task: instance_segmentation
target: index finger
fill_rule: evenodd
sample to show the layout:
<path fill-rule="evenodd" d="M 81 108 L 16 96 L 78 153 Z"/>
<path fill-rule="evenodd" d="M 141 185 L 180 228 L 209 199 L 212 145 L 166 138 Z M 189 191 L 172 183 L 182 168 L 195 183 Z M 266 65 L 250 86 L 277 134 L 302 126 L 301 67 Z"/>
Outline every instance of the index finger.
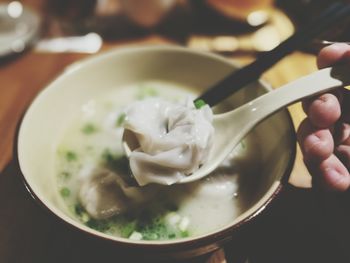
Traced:
<path fill-rule="evenodd" d="M 322 68 L 333 65 L 341 60 L 345 57 L 349 57 L 350 59 L 350 45 L 349 45 L 345 43 L 336 43 L 322 49 L 319 54 L 317 60 L 317 64 L 319 68 Z"/>

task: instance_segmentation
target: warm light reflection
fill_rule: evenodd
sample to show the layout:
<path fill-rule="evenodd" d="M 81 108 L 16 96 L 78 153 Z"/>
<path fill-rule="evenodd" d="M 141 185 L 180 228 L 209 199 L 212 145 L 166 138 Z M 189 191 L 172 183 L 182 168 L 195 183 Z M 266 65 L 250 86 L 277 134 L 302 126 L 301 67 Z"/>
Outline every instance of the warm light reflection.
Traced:
<path fill-rule="evenodd" d="M 281 38 L 278 32 L 274 26 L 270 25 L 269 26 L 265 26 L 254 33 L 253 38 L 253 42 L 256 50 L 263 51 L 267 51 L 271 50 L 281 43 Z"/>
<path fill-rule="evenodd" d="M 61 37 L 54 38 L 50 39 L 43 39 L 36 45 L 36 49 L 40 51 L 49 52 L 70 52 L 91 53 L 95 53 L 99 51 L 102 45 L 102 37 L 95 33 L 90 33 L 83 36 Z"/>
<path fill-rule="evenodd" d="M 17 1 L 12 1 L 14 2 L 10 2 L 7 7 L 7 12 L 9 16 L 13 18 L 17 18 L 21 16 L 23 12 L 23 7 L 21 3 Z"/>
<path fill-rule="evenodd" d="M 247 22 L 252 26 L 258 26 L 263 24 L 267 22 L 268 18 L 268 13 L 265 11 L 261 10 L 259 11 L 255 11 L 249 14 L 247 18 Z"/>
<path fill-rule="evenodd" d="M 212 42 L 213 47 L 215 50 L 219 50 L 224 52 L 226 51 L 228 52 L 236 50 L 239 48 L 239 44 L 238 40 L 234 37 L 228 36 L 218 36 L 220 37 L 216 37 Z"/>

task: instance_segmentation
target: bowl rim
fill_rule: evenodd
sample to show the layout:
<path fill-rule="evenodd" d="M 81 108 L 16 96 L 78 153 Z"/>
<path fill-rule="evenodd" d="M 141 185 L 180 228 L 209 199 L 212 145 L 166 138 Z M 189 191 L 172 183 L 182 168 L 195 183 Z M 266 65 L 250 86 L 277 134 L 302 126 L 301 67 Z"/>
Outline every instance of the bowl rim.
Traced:
<path fill-rule="evenodd" d="M 287 183 L 294 165 L 296 154 L 296 136 L 295 129 L 290 112 L 286 109 L 281 110 L 285 115 L 293 132 L 291 134 L 294 147 L 290 148 L 291 156 L 285 170 L 279 181 L 274 182 L 262 197 L 251 207 L 237 217 L 242 217 L 234 224 L 229 224 L 216 230 L 193 237 L 170 240 L 150 241 L 136 241 L 125 238 L 117 237 L 106 234 L 90 228 L 77 221 L 70 222 L 58 214 L 45 203 L 45 198 L 40 198 L 31 187 L 22 168 L 19 154 L 20 150 L 20 142 L 22 126 L 28 116 L 33 105 L 57 82 L 81 68 L 101 61 L 108 57 L 126 53 L 157 51 L 181 52 L 204 57 L 218 61 L 234 68 L 240 68 L 238 63 L 222 56 L 215 54 L 196 50 L 171 44 L 161 45 L 150 45 L 133 45 L 125 47 L 119 47 L 77 60 L 63 69 L 58 75 L 41 89 L 31 101 L 23 113 L 22 117 L 18 123 L 18 127 L 15 138 L 14 151 L 15 159 L 20 169 L 20 173 L 23 182 L 28 192 L 35 201 L 51 215 L 52 215 L 60 222 L 64 223 L 75 230 L 97 239 L 106 241 L 119 246 L 133 246 L 136 248 L 148 248 L 146 249 L 157 248 L 168 249 L 175 246 L 179 248 L 189 248 L 189 244 L 198 244 L 195 246 L 204 246 L 220 240 L 231 235 L 243 226 L 250 222 L 263 212 L 279 194 L 282 190 L 285 183 Z M 256 81 L 267 91 L 272 90 L 272 87 L 265 81 L 260 79 Z"/>

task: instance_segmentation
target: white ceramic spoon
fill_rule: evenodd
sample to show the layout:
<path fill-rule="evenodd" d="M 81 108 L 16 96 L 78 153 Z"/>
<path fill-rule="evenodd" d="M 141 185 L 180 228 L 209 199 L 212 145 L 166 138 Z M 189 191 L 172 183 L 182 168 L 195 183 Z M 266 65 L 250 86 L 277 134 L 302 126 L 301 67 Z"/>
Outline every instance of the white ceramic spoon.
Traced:
<path fill-rule="evenodd" d="M 229 155 L 234 148 L 259 122 L 284 107 L 301 100 L 301 99 L 321 93 L 339 87 L 350 84 L 350 65 L 339 65 L 334 67 L 322 69 L 307 76 L 300 78 L 277 89 L 269 92 L 229 112 L 221 114 L 214 115 L 213 123 L 215 130 L 215 135 L 213 145 L 207 162 L 202 165 L 196 172 L 182 179 L 178 183 L 187 183 L 201 179 L 217 168 L 222 161 Z M 124 135 L 123 140 L 123 144 L 126 154 L 130 154 L 130 148 L 133 148 L 131 139 Z"/>
<path fill-rule="evenodd" d="M 267 93 L 227 113 L 219 114 L 214 116 L 213 124 L 215 129 L 214 143 L 207 162 L 202 165 L 197 171 L 180 181 L 179 183 L 188 183 L 202 178 L 217 168 L 220 163 L 227 157 L 234 148 L 259 122 L 284 107 L 301 100 L 301 99 L 321 93 L 342 86 L 350 84 L 350 65 L 341 65 L 331 68 L 325 68 L 287 84 L 277 89 Z"/>

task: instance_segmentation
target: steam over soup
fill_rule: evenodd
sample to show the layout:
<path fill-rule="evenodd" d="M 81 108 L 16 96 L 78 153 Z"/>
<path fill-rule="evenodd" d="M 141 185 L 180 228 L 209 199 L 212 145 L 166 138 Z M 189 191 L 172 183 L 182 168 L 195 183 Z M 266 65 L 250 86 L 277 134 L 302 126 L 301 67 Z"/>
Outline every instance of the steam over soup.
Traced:
<path fill-rule="evenodd" d="M 127 106 L 134 101 L 141 100 L 151 97 L 161 97 L 171 101 L 180 101 L 189 96 L 190 91 L 169 83 L 149 82 L 112 90 L 104 96 L 87 102 L 65 131 L 57 148 L 56 161 L 57 183 L 59 194 L 73 217 L 93 229 L 115 236 L 136 240 L 163 240 L 196 236 L 224 227 L 235 219 L 241 212 L 237 203 L 237 197 L 240 193 L 237 181 L 237 168 L 235 164 L 235 158 L 244 156 L 250 142 L 239 145 L 217 170 L 207 177 L 199 181 L 187 184 L 165 186 L 156 184 L 148 184 L 142 187 L 132 187 L 128 185 L 127 180 L 129 173 L 129 161 L 124 154 L 122 146 L 122 138 Z"/>

